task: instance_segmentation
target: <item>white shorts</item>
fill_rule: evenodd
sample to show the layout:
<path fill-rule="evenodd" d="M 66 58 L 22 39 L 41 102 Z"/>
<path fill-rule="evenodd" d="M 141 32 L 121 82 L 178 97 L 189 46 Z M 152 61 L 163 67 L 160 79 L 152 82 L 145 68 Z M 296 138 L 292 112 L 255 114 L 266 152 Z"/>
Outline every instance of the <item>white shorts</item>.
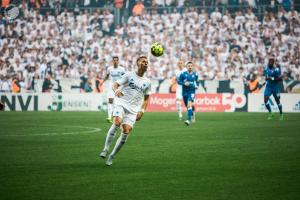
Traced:
<path fill-rule="evenodd" d="M 182 100 L 183 99 L 182 95 L 182 91 L 180 90 L 181 91 L 177 90 L 176 91 L 176 99 L 178 99 Z"/>
<path fill-rule="evenodd" d="M 107 97 L 108 99 L 113 98 L 111 99 L 115 98 L 115 93 L 112 89 L 111 87 L 110 87 L 107 92 Z"/>
<path fill-rule="evenodd" d="M 122 124 L 126 124 L 131 126 L 132 128 L 133 126 L 134 125 L 136 121 L 137 113 L 133 113 L 128 111 L 127 109 L 120 105 L 115 105 L 113 112 L 113 117 L 120 117 L 122 120 Z"/>

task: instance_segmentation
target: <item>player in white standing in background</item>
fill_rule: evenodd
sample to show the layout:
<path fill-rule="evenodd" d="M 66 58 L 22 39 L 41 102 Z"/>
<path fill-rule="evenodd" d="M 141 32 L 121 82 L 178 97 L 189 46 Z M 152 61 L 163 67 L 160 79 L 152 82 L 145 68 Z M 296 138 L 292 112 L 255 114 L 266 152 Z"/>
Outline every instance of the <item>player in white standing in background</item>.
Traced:
<path fill-rule="evenodd" d="M 179 119 L 182 120 L 182 106 L 181 108 L 182 100 L 182 85 L 177 84 L 176 89 L 176 106 L 178 113 Z M 180 75 L 182 72 L 186 71 L 186 68 L 184 66 L 184 62 L 181 60 L 179 60 L 178 63 L 178 68 L 175 73 L 176 73 L 176 78 L 177 82 L 178 82 Z"/>
<path fill-rule="evenodd" d="M 115 105 L 113 113 L 113 123 L 107 133 L 105 143 L 104 149 L 100 152 L 100 157 L 105 158 L 108 156 L 109 148 L 118 129 L 122 126 L 122 132 L 117 141 L 114 148 L 108 157 L 106 164 L 108 166 L 112 165 L 113 160 L 118 152 L 122 147 L 125 143 L 136 121 L 139 121 L 142 117 L 148 104 L 149 94 L 151 87 L 151 82 L 148 78 L 144 77 L 144 73 L 147 71 L 148 65 L 148 60 L 146 56 L 140 56 L 136 62 L 137 66 L 137 70 L 134 72 L 128 72 L 120 79 L 115 82 L 112 87 L 115 94 Z"/>
<path fill-rule="evenodd" d="M 112 114 L 114 106 L 114 102 L 115 94 L 112 88 L 113 83 L 120 79 L 125 73 L 125 69 L 123 67 L 119 66 L 119 58 L 116 56 L 114 56 L 112 62 L 113 62 L 113 66 L 112 67 L 108 67 L 107 72 L 107 74 L 103 81 L 110 80 L 109 87 L 107 94 L 108 100 L 108 116 L 107 120 L 108 122 L 112 122 Z"/>

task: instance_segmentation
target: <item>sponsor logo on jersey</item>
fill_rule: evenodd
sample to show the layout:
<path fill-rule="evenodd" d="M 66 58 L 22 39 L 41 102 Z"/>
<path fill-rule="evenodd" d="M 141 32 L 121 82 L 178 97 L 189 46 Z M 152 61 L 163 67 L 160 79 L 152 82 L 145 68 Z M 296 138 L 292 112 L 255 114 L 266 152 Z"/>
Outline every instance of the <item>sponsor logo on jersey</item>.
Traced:
<path fill-rule="evenodd" d="M 137 84 L 133 81 L 133 80 L 132 78 L 129 82 L 129 87 L 133 89 L 135 89 L 139 91 L 144 91 L 146 88 L 146 84 L 144 84 L 141 86 Z"/>

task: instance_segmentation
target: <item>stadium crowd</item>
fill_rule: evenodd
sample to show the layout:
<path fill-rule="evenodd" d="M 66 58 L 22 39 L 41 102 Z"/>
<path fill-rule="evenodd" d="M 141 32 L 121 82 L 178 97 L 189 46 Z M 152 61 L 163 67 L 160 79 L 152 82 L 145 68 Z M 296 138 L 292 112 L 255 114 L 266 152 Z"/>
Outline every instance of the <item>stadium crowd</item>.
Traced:
<path fill-rule="evenodd" d="M 274 56 L 285 75 L 286 79 L 300 81 L 300 15 L 294 8 L 287 12 L 282 6 L 276 11 L 266 12 L 261 20 L 253 13 L 251 8 L 230 12 L 226 10 L 223 14 L 216 8 L 213 12 L 209 13 L 204 9 L 199 10 L 194 7 L 188 7 L 183 10 L 174 9 L 171 13 L 164 9 L 161 14 L 154 10 L 148 10 L 142 7 L 142 12 L 129 17 L 126 23 L 114 26 L 114 16 L 109 9 L 96 10 L 92 12 L 76 10 L 72 11 L 65 10 L 56 15 L 48 13 L 42 15 L 37 10 L 26 8 L 22 16 L 8 25 L 4 16 L 0 16 L 0 92 L 18 92 L 22 90 L 35 90 L 35 80 L 44 79 L 43 92 L 51 91 L 51 78 L 59 83 L 59 79 L 66 78 L 80 79 L 88 86 L 86 91 L 93 91 L 92 86 L 95 79 L 101 79 L 105 77 L 107 67 L 111 64 L 112 56 L 119 56 L 120 64 L 130 71 L 134 69 L 136 56 L 142 54 L 149 55 L 151 66 L 147 73 L 148 77 L 160 81 L 173 78 L 177 69 L 177 62 L 181 59 L 185 61 L 192 60 L 201 79 L 208 80 L 220 80 L 245 79 L 251 75 L 255 75 L 260 79 L 263 75 L 263 70 L 269 56 Z M 157 58 L 150 55 L 150 46 L 155 41 L 163 44 L 165 52 L 162 56 Z"/>

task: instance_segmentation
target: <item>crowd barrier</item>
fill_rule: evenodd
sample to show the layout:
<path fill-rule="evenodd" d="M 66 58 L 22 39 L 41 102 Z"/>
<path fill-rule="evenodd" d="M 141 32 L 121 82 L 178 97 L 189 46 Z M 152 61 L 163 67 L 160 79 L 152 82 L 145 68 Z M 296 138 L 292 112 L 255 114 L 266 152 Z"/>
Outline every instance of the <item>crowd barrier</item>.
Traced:
<path fill-rule="evenodd" d="M 5 104 L 5 111 L 105 111 L 107 108 L 107 98 L 105 94 L 85 94 L 55 93 L 51 94 L 49 93 L 27 94 L 7 94 L 0 94 L 1 101 Z M 223 93 L 208 94 L 205 93 L 201 94 L 197 94 L 195 100 L 195 108 L 197 112 L 234 112 L 238 111 L 259 112 L 266 112 L 263 99 L 263 94 L 250 94 L 246 95 L 242 94 Z M 149 112 L 176 112 L 176 103 L 175 94 L 152 94 L 149 103 L 147 110 Z M 281 96 L 281 101 L 283 105 L 283 112 L 300 112 L 300 94 L 289 94 L 283 93 Z M 270 98 L 270 104 L 274 111 L 278 110 L 277 106 L 273 98 Z M 184 105 L 182 101 L 182 106 L 184 109 Z"/>

